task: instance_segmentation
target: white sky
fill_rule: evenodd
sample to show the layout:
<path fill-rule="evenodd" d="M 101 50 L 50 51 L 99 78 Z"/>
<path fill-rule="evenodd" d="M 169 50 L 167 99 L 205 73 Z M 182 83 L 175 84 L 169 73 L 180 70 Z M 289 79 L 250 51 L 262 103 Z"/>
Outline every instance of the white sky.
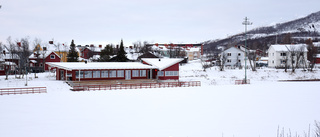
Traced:
<path fill-rule="evenodd" d="M 222 0 L 218 1 L 214 0 L 111 0 L 27 0 L 0 0 L 2 7 L 0 10 L 0 41 L 5 44 L 7 39 L 10 35 L 13 40 L 20 39 L 29 36 L 32 42 L 35 37 L 39 38 L 44 42 L 54 39 L 57 42 L 70 44 L 71 40 L 74 39 L 76 45 L 95 44 L 95 45 L 102 44 L 104 45 L 109 43 L 118 44 L 122 38 L 126 46 L 132 45 L 132 42 L 139 41 L 147 41 L 155 43 L 197 43 L 209 40 L 226 37 L 244 31 L 243 20 L 246 15 L 254 24 L 249 29 L 281 22 L 283 22 L 305 16 L 311 13 L 319 11 L 320 0 L 266 0 L 262 1 L 252 0 Z"/>

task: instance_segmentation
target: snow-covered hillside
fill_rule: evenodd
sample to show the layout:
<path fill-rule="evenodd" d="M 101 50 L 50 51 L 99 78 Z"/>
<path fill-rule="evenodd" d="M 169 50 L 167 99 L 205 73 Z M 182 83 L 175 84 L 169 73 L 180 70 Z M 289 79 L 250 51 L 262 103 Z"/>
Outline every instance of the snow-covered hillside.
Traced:
<path fill-rule="evenodd" d="M 178 88 L 142 89 L 124 90 L 98 91 L 75 92 L 69 91 L 70 87 L 62 81 L 56 81 L 52 74 L 46 73 L 39 74 L 39 78 L 28 80 L 28 86 L 46 86 L 49 93 L 17 95 L 6 95 L 0 96 L 0 137 L 7 137 L 92 137 L 193 137 L 267 137 L 276 136 L 278 127 L 284 127 L 284 132 L 302 135 L 307 131 L 310 123 L 312 132 L 314 120 L 320 121 L 320 111 L 319 106 L 320 86 L 319 82 L 277 82 L 281 79 L 320 78 L 318 70 L 312 73 L 299 71 L 295 74 L 285 73 L 281 70 L 269 69 L 261 69 L 256 72 L 248 71 L 248 76 L 251 81 L 251 85 L 234 85 L 234 79 L 243 79 L 245 70 L 228 70 L 221 72 L 213 69 L 203 72 L 199 61 L 194 61 L 180 67 L 181 80 L 202 80 L 202 87 Z M 0 81 L 0 88 L 9 87 L 24 87 L 24 79 L 17 80 L 12 77 L 7 82 L 2 75 Z"/>

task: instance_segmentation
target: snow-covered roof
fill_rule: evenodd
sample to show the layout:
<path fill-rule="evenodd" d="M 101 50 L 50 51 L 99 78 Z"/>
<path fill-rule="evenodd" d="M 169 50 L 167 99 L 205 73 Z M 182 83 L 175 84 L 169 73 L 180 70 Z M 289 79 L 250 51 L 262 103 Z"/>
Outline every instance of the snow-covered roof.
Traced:
<path fill-rule="evenodd" d="M 148 65 L 143 64 L 139 62 L 86 62 L 88 63 L 80 62 L 49 62 L 45 64 L 47 64 L 53 67 L 64 68 L 62 69 L 71 70 L 85 70 L 104 69 L 155 69 L 156 67 Z"/>
<path fill-rule="evenodd" d="M 149 64 L 158 68 L 160 71 L 165 69 L 173 65 L 182 61 L 184 59 L 165 59 L 161 58 L 163 59 L 147 58 L 143 58 L 140 60 L 144 61 Z"/>
<path fill-rule="evenodd" d="M 306 52 L 308 51 L 306 47 L 306 44 L 291 44 L 293 45 L 287 44 L 282 44 L 284 45 L 277 44 L 279 45 L 271 45 L 270 48 L 273 47 L 275 51 L 288 51 L 293 49 L 298 50 L 301 48 L 303 48 L 303 51 Z"/>
<path fill-rule="evenodd" d="M 43 58 L 43 54 L 44 55 L 44 59 L 45 58 L 51 54 L 52 53 L 54 53 L 56 56 L 61 57 L 53 51 L 39 51 L 39 55 L 40 53 L 39 58 Z M 34 54 L 34 53 L 30 55 L 29 58 L 37 58 Z"/>
<path fill-rule="evenodd" d="M 196 47 L 192 47 L 194 48 L 190 48 L 189 51 L 191 52 L 195 52 L 200 51 L 200 48 Z"/>
<path fill-rule="evenodd" d="M 5 65 L 10 65 L 17 66 L 16 63 L 8 61 L 7 61 L 3 63 L 7 64 Z"/>
<path fill-rule="evenodd" d="M 312 44 L 316 47 L 320 47 L 320 42 L 315 42 Z"/>

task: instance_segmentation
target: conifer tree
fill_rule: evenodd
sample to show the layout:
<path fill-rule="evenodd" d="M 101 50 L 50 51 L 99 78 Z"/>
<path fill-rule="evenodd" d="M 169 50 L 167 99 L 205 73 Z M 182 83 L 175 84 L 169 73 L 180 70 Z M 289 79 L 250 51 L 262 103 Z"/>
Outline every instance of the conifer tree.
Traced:
<path fill-rule="evenodd" d="M 67 58 L 67 62 L 78 62 L 78 56 L 79 58 L 78 53 L 75 48 L 76 48 L 75 43 L 74 45 L 74 40 L 72 40 L 70 47 L 69 54 L 68 52 Z"/>
<path fill-rule="evenodd" d="M 114 53 L 113 52 L 112 46 L 108 44 L 103 50 L 101 50 L 100 58 L 99 61 L 101 62 L 105 62 L 110 60 L 110 56 Z"/>
<path fill-rule="evenodd" d="M 117 54 L 116 61 L 119 62 L 125 62 L 129 59 L 126 57 L 126 52 L 124 50 L 123 41 L 121 38 L 120 48 Z"/>

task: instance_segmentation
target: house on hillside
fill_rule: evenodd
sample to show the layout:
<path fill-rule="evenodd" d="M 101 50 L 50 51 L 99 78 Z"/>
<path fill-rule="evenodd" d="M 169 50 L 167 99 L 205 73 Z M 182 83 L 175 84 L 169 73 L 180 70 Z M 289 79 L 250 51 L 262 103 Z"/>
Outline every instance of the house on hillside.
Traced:
<path fill-rule="evenodd" d="M 167 59 L 154 61 L 153 59 L 142 59 L 144 63 L 138 62 L 61 62 L 57 63 L 51 62 L 47 62 L 48 65 L 56 69 L 56 80 L 82 81 L 93 80 L 120 80 L 143 79 L 148 79 L 171 80 L 179 80 L 179 63 L 182 59 Z M 162 71 L 159 73 L 157 72 Z"/>
<path fill-rule="evenodd" d="M 177 58 L 189 58 L 189 60 L 199 59 L 203 53 L 203 44 L 172 44 L 174 43 L 168 44 L 160 44 L 157 43 L 153 44 L 147 44 L 146 46 L 150 47 L 151 51 L 154 53 L 160 54 L 162 57 Z"/>
<path fill-rule="evenodd" d="M 60 56 L 53 51 L 41 51 L 39 52 L 35 52 L 29 56 L 29 64 L 30 68 L 32 71 L 41 72 L 49 70 L 49 66 L 46 64 L 44 63 L 51 62 L 61 62 Z"/>
<path fill-rule="evenodd" d="M 225 65 L 226 66 L 237 67 L 241 67 L 245 66 L 245 61 L 244 63 L 245 55 L 245 51 L 242 50 L 236 46 L 235 47 L 231 47 L 225 50 L 221 53 L 221 56 L 224 56 L 226 58 Z"/>
<path fill-rule="evenodd" d="M 271 45 L 268 50 L 268 67 L 285 67 L 286 63 L 287 65 L 287 66 L 291 67 L 291 53 L 296 52 L 293 54 L 302 54 L 302 55 L 298 63 L 298 66 L 301 66 L 306 65 L 307 61 L 307 53 L 308 51 L 306 47 L 306 44 L 299 44 L 285 45 L 281 45 L 277 44 L 279 45 Z M 298 55 L 293 55 L 294 59 L 294 64 L 296 64 L 296 56 Z"/>

